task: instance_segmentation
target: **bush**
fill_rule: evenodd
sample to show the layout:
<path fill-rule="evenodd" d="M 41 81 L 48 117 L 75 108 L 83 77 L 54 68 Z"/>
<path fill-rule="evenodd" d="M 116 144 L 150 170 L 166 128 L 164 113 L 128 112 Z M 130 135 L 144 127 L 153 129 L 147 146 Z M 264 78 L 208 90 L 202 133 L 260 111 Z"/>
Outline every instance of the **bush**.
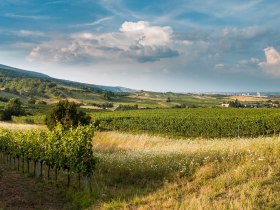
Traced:
<path fill-rule="evenodd" d="M 3 176 L 3 172 L 4 173 L 2 168 L 0 168 L 0 180 Z"/>
<path fill-rule="evenodd" d="M 62 100 L 51 108 L 46 117 L 46 124 L 50 130 L 57 126 L 55 125 L 62 124 L 64 128 L 68 129 L 72 127 L 76 127 L 80 124 L 81 125 L 87 125 L 90 123 L 91 119 L 85 112 L 79 111 L 77 110 L 77 106 L 78 105 L 73 102 L 69 102 L 68 100 Z"/>
<path fill-rule="evenodd" d="M 32 104 L 32 105 L 36 104 L 36 99 L 33 98 L 29 98 L 28 100 L 28 104 Z"/>
<path fill-rule="evenodd" d="M 0 120 L 3 121 L 10 121 L 12 119 L 12 115 L 6 111 L 5 110 L 1 110 L 0 113 Z"/>
<path fill-rule="evenodd" d="M 19 98 L 14 98 L 10 99 L 8 103 L 6 105 L 4 109 L 4 111 L 5 111 L 10 114 L 14 116 L 20 116 L 25 115 L 25 112 L 23 108 L 22 109 L 22 104 Z"/>
<path fill-rule="evenodd" d="M 0 120 L 6 121 L 10 121 L 12 118 L 12 116 L 20 116 L 25 115 L 25 112 L 23 108 L 22 109 L 22 104 L 20 100 L 17 98 L 11 98 L 8 103 L 5 105 L 4 110 L 0 112 Z"/>
<path fill-rule="evenodd" d="M 37 105 L 47 105 L 47 102 L 43 101 L 39 101 L 38 100 Z"/>
<path fill-rule="evenodd" d="M 8 98 L 0 96 L 0 101 L 4 102 L 8 102 L 10 100 Z"/>

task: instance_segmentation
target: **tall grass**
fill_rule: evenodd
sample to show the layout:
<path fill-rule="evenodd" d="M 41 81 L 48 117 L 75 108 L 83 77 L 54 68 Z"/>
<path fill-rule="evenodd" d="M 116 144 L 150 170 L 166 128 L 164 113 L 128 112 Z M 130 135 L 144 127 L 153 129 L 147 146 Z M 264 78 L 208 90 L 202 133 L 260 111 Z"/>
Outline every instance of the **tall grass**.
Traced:
<path fill-rule="evenodd" d="M 0 128 L 3 128 L 11 130 L 26 130 L 39 129 L 39 130 L 43 129 L 47 129 L 48 128 L 44 125 L 40 125 L 26 124 L 20 124 L 8 122 L 1 122 L 0 120 Z"/>
<path fill-rule="evenodd" d="M 97 133 L 95 137 L 95 144 L 94 149 L 99 161 L 95 173 L 97 197 L 92 209 L 215 209 L 280 209 L 280 141 L 278 137 L 272 138 L 207 140 L 203 139 L 191 140 L 186 139 L 175 140 L 145 135 L 134 135 L 109 132 L 105 133 Z"/>

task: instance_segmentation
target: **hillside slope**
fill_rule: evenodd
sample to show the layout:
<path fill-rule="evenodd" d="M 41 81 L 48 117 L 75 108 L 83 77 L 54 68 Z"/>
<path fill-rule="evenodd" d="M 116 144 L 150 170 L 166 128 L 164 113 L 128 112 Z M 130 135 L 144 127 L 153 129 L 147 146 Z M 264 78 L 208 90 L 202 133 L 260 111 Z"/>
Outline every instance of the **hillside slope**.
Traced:
<path fill-rule="evenodd" d="M 134 106 L 136 105 L 140 108 L 170 108 L 174 107 L 178 108 L 191 107 L 214 107 L 226 101 L 230 100 L 228 96 L 219 94 L 202 94 L 178 93 L 166 92 L 166 93 L 146 91 L 137 91 L 132 89 L 121 87 L 114 87 L 83 83 L 53 78 L 47 75 L 35 72 L 23 70 L 3 65 L 0 65 L 0 97 L 11 98 L 18 97 L 25 101 L 31 98 L 35 98 L 37 100 L 42 100 L 48 103 L 53 103 L 63 99 L 68 99 L 87 106 L 83 108 L 96 108 L 96 104 L 114 103 L 115 108 L 121 104 L 124 105 Z"/>
<path fill-rule="evenodd" d="M 31 71 L 24 70 L 4 65 L 0 64 L 0 75 L 4 75 L 15 78 L 36 78 L 43 79 L 59 83 L 60 84 L 71 85 L 69 86 L 88 88 L 93 89 L 97 89 L 106 91 L 119 92 L 134 92 L 134 90 L 128 88 L 122 87 L 116 86 L 118 87 L 106 86 L 91 84 L 77 82 L 65 80 L 53 78 L 45 74 L 40 73 Z"/>

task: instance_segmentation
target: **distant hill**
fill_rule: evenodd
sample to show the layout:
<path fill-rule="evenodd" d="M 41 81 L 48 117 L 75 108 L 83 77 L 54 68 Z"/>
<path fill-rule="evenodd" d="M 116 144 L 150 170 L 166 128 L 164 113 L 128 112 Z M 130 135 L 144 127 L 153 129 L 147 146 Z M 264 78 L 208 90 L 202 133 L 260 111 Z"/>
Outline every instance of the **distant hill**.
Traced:
<path fill-rule="evenodd" d="M 117 87 L 97 85 L 53 78 L 45 74 L 24 70 L 3 65 L 0 65 L 0 107 L 3 106 L 3 102 L 11 98 L 19 97 L 22 101 L 27 102 L 34 99 L 38 102 L 44 102 L 51 104 L 63 99 L 67 99 L 80 104 L 83 108 L 92 109 L 103 107 L 111 107 L 113 103 L 115 109 L 118 105 L 131 106 L 136 106 L 140 108 L 172 108 L 195 107 L 214 107 L 218 106 L 224 102 L 230 100 L 228 96 L 218 94 L 183 94 L 168 92 L 164 93 L 145 91 L 138 91 L 131 89 L 117 86 Z"/>
<path fill-rule="evenodd" d="M 15 68 L 0 64 L 0 74 L 4 74 L 12 77 L 16 77 L 33 78 L 43 78 L 47 79 L 52 78 L 47 75 L 44 74 L 31 71 L 23 70 L 16 68 Z"/>
<path fill-rule="evenodd" d="M 1 75 L 5 75 L 14 78 L 33 78 L 42 79 L 72 86 L 76 87 L 89 88 L 97 89 L 101 90 L 114 92 L 118 93 L 121 92 L 135 92 L 135 90 L 123 87 L 118 87 L 120 86 L 114 87 L 110 86 L 106 86 L 77 82 L 53 78 L 45 74 L 40 73 L 31 71 L 24 70 L 4 65 L 0 64 L 0 73 Z"/>

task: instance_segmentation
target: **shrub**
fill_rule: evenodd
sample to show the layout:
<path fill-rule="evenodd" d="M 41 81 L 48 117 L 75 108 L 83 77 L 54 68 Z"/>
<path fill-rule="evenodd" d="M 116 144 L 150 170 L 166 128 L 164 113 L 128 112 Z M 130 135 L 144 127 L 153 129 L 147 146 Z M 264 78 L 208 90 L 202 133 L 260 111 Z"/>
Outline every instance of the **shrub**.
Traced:
<path fill-rule="evenodd" d="M 6 121 L 10 121 L 12 118 L 12 116 L 20 116 L 25 115 L 25 112 L 23 108 L 22 109 L 22 104 L 20 100 L 17 98 L 11 98 L 8 103 L 5 105 L 4 110 L 0 112 L 0 120 Z"/>

